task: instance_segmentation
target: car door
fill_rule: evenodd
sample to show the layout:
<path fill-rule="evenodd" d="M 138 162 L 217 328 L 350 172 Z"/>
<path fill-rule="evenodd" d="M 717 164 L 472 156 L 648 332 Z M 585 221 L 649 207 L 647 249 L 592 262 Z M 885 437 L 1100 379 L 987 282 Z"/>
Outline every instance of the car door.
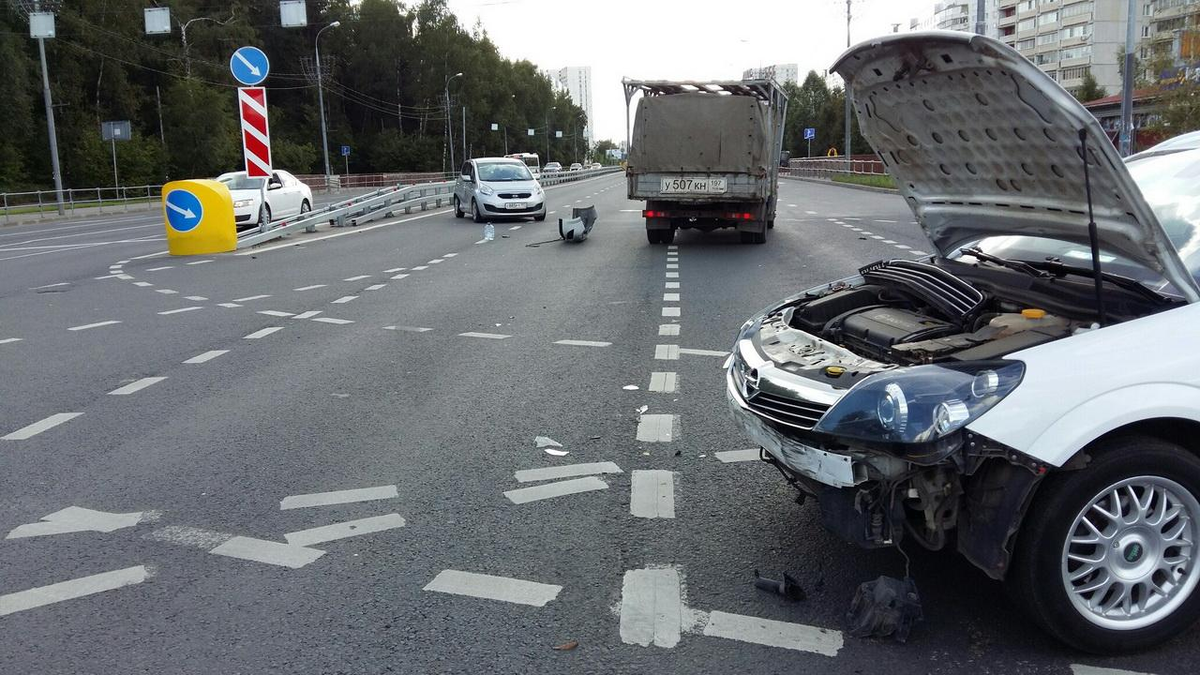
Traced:
<path fill-rule="evenodd" d="M 274 219 L 291 218 L 299 211 L 299 203 L 293 190 L 289 189 L 285 178 L 278 172 L 273 172 L 270 178 L 271 183 L 277 183 L 278 187 L 272 188 L 270 183 L 268 187 L 269 203 L 270 204 Z"/>
<path fill-rule="evenodd" d="M 293 175 L 285 171 L 279 171 L 278 174 L 281 178 L 284 186 L 283 190 L 289 194 L 289 198 L 294 207 L 294 213 L 297 214 L 301 213 L 302 204 L 305 198 L 303 184 Z"/>
<path fill-rule="evenodd" d="M 471 196 L 471 184 L 463 176 L 471 176 L 471 163 L 468 161 L 463 163 L 456 180 L 455 192 L 458 197 L 460 204 L 464 205 L 464 209 L 469 205 Z"/>

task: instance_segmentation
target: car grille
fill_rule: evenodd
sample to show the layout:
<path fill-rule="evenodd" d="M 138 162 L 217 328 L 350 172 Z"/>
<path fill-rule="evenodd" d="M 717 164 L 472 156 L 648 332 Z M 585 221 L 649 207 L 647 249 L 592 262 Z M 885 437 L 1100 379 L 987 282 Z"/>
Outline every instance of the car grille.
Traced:
<path fill-rule="evenodd" d="M 531 193 L 527 192 L 522 192 L 518 193 L 500 193 L 498 196 L 503 199 L 526 199 L 531 197 Z"/>
<path fill-rule="evenodd" d="M 786 424 L 804 429 L 812 429 L 829 408 L 828 405 L 786 398 L 763 392 L 759 392 L 747 401 L 748 408 L 758 414 Z"/>

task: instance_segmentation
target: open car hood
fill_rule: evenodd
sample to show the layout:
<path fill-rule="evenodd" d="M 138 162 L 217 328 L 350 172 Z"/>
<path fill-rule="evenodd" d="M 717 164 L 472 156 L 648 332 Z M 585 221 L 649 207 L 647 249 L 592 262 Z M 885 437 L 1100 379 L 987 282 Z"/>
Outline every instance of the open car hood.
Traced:
<path fill-rule="evenodd" d="M 943 255 L 980 236 L 1005 235 L 1041 236 L 1088 246 L 1088 206 L 1080 148 L 1080 130 L 1085 130 L 1093 209 L 1101 248 L 1140 263 L 1162 275 L 1192 303 L 1200 299 L 1200 291 L 1096 119 L 1065 90 L 1017 52 L 994 39 L 966 33 L 937 31 L 894 35 L 864 42 L 847 50 L 832 67 L 847 83 L 863 135 L 876 151 L 934 246 Z"/>

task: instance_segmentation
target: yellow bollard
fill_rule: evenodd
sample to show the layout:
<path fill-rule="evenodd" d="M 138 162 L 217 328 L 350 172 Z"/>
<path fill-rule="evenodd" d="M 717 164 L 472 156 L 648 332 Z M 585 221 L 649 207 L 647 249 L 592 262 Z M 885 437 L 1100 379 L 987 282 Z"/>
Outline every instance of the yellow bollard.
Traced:
<path fill-rule="evenodd" d="M 163 212 L 169 254 L 174 255 L 202 255 L 236 250 L 237 236 L 232 199 L 227 185 L 213 180 L 182 180 L 170 182 L 163 187 Z"/>

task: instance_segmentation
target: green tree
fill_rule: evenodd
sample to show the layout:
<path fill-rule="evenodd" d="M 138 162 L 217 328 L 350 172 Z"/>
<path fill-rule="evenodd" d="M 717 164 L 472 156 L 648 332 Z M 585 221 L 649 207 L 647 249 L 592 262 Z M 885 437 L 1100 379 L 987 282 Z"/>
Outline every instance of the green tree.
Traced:
<path fill-rule="evenodd" d="M 607 154 L 609 150 L 615 150 L 619 147 L 612 140 L 605 139 L 594 144 L 591 154 L 593 161 L 606 165 L 616 164 L 616 160 L 609 158 Z"/>
<path fill-rule="evenodd" d="M 1072 92 L 1076 99 L 1084 103 L 1097 100 L 1103 98 L 1108 95 L 1105 89 L 1099 85 L 1097 81 L 1089 70 L 1084 76 L 1082 85 Z"/>

